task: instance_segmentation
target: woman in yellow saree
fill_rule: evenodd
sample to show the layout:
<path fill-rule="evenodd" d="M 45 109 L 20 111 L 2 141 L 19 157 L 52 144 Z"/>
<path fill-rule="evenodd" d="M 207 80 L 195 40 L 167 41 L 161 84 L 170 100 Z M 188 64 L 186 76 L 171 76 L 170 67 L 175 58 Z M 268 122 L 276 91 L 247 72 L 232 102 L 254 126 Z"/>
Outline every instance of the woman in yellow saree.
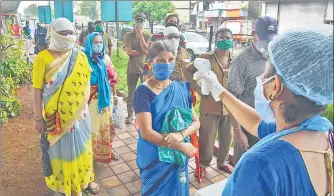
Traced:
<path fill-rule="evenodd" d="M 76 38 L 73 27 L 70 21 L 64 18 L 58 18 L 51 24 L 48 32 L 51 36 L 49 49 L 39 53 L 35 59 L 33 67 L 33 76 L 35 119 L 35 129 L 41 134 L 46 136 L 46 143 L 50 146 L 43 154 L 43 163 L 46 185 L 58 195 L 82 195 L 82 191 L 94 180 L 94 174 L 93 170 L 90 115 L 89 114 L 87 102 L 90 94 L 90 80 L 91 70 L 86 55 L 82 52 L 74 49 L 74 46 Z M 50 158 L 44 159 L 45 152 Z M 46 169 L 44 165 L 50 165 Z M 44 163 L 49 161 L 50 164 Z M 42 142 L 42 146 L 46 144 Z"/>

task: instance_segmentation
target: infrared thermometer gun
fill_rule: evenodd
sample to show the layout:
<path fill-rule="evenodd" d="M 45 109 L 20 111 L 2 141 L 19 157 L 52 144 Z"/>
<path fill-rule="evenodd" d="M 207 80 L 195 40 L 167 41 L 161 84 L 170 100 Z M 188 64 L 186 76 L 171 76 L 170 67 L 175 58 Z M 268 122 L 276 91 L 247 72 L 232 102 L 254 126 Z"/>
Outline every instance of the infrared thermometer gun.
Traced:
<path fill-rule="evenodd" d="M 210 71 L 211 69 L 211 65 L 209 60 L 201 58 L 196 58 L 194 61 L 194 65 L 197 69 L 199 73 L 206 73 Z M 210 93 L 210 92 L 205 81 L 201 80 L 200 79 L 201 89 L 201 93 L 204 95 L 209 95 Z"/>

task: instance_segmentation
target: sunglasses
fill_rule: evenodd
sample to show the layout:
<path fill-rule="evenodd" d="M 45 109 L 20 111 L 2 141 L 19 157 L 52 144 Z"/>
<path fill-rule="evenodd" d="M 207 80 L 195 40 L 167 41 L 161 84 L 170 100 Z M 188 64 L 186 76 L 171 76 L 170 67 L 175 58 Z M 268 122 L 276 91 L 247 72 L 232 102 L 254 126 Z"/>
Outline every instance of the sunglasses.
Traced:
<path fill-rule="evenodd" d="M 167 35 L 166 38 L 169 39 L 178 39 L 181 37 L 178 35 Z"/>
<path fill-rule="evenodd" d="M 144 20 L 140 18 L 136 18 L 138 19 L 135 19 L 136 23 L 143 23 L 144 21 Z"/>
<path fill-rule="evenodd" d="M 72 35 L 74 34 L 74 32 L 70 30 L 65 30 L 57 32 L 59 34 L 63 36 Z"/>

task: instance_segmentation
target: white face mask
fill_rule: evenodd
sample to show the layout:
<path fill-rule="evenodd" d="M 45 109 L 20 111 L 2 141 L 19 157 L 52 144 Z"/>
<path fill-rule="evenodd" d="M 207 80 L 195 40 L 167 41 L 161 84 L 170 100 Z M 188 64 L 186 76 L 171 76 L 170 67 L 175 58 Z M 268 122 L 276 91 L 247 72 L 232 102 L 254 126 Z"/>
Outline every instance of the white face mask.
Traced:
<path fill-rule="evenodd" d="M 76 40 L 76 36 L 75 35 L 71 35 L 63 36 L 54 31 L 51 27 L 51 35 L 49 49 L 52 50 L 60 52 L 65 52 L 70 50 L 74 48 Z"/>
<path fill-rule="evenodd" d="M 166 42 L 169 42 L 171 44 L 172 48 L 174 51 L 174 55 L 177 55 L 177 53 L 179 45 L 180 39 L 174 38 L 170 39 L 167 39 Z"/>
<path fill-rule="evenodd" d="M 136 25 L 140 27 L 142 30 L 144 27 L 144 23 L 136 23 Z"/>
<path fill-rule="evenodd" d="M 260 76 L 256 78 L 257 84 L 257 85 L 254 91 L 255 101 L 255 109 L 262 119 L 264 121 L 267 123 L 273 122 L 276 120 L 272 109 L 271 110 L 270 103 L 273 101 L 271 100 L 267 100 L 265 96 L 264 95 L 264 90 L 263 85 L 264 85 L 262 81 L 261 76 Z M 269 78 L 268 81 L 269 81 L 273 78 Z"/>
<path fill-rule="evenodd" d="M 268 54 L 268 47 L 269 41 L 258 41 L 255 45 L 256 50 L 262 54 L 262 56 L 266 57 Z"/>

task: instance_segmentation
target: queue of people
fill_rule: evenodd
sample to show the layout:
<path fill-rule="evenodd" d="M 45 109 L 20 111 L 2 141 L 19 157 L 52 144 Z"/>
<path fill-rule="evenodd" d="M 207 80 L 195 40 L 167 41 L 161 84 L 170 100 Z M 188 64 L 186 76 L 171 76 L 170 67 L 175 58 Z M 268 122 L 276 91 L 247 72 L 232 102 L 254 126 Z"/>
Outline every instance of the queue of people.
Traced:
<path fill-rule="evenodd" d="M 230 29 L 223 28 L 216 30 L 215 50 L 199 56 L 210 61 L 211 71 L 204 73 L 198 73 L 193 62 L 189 61 L 187 51 L 182 46 L 182 36 L 177 27 L 179 20 L 176 14 L 168 15 L 162 40 L 153 40 L 152 35 L 142 28 L 147 16 L 139 12 L 134 16 L 135 24 L 134 29 L 125 35 L 124 47 L 129 58 L 127 74 L 128 88 L 127 107 L 128 111 L 127 124 L 135 122 L 138 127 L 137 162 L 142 184 L 141 195 L 189 195 L 189 183 L 188 162 L 190 158 L 200 155 L 199 177 L 203 177 L 211 163 L 215 139 L 218 131 L 219 150 L 217 157 L 217 168 L 232 174 L 221 195 L 325 195 L 333 191 L 333 142 L 331 147 L 328 140 L 334 141 L 333 125 L 326 119 L 319 116 L 329 103 L 333 103 L 333 33 L 326 25 L 321 28 L 325 33 L 310 29 L 297 29 L 278 36 L 277 21 L 269 17 L 263 17 L 256 20 L 253 33 L 253 43 L 232 60 L 233 35 Z M 111 148 L 115 133 L 112 118 L 112 107 L 117 101 L 116 88 L 118 77 L 111 61 L 112 45 L 110 38 L 104 31 L 101 20 L 90 24 L 86 32 L 82 32 L 78 40 L 85 51 L 80 51 L 75 47 L 76 37 L 72 24 L 66 18 L 58 18 L 50 25 L 50 46 L 38 54 L 34 62 L 33 77 L 35 116 L 35 126 L 50 147 L 46 151 L 49 156 L 49 164 L 43 157 L 45 175 L 47 186 L 59 194 L 80 195 L 82 191 L 87 190 L 94 194 L 98 193 L 100 187 L 94 181 L 94 162 L 108 163 L 119 158 L 118 154 Z M 235 144 L 235 168 L 229 163 L 227 157 L 233 137 Z M 198 80 L 207 83 L 211 95 L 203 95 Z M 199 150 L 192 144 L 190 138 L 199 131 Z M 193 109 L 200 95 L 200 114 L 199 119 Z M 142 84 L 136 87 L 139 79 Z"/>

